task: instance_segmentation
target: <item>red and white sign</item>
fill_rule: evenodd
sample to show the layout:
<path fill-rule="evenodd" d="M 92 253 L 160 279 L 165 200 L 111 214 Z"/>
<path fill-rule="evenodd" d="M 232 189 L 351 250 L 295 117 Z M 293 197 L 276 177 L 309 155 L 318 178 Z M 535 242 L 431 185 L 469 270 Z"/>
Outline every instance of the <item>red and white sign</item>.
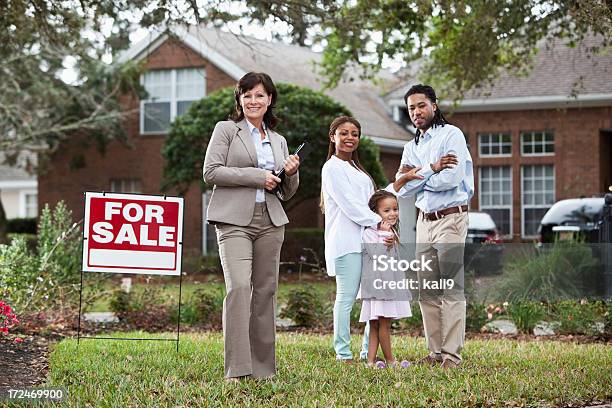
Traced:
<path fill-rule="evenodd" d="M 86 192 L 85 198 L 84 238 L 83 253 L 83 271 L 90 272 L 132 273 L 170 275 L 180 276 L 183 223 L 183 198 L 128 194 Z"/>

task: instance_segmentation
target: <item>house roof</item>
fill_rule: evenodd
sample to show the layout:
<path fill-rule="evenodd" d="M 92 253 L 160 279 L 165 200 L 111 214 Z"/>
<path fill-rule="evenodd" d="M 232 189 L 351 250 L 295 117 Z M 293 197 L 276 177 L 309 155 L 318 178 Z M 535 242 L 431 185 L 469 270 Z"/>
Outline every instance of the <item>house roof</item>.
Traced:
<path fill-rule="evenodd" d="M 24 170 L 20 168 L 13 167 L 6 165 L 0 165 L 0 181 L 14 180 L 15 181 L 20 180 L 24 180 L 28 181 L 32 180 L 36 180 L 36 176 L 30 174 Z"/>
<path fill-rule="evenodd" d="M 13 167 L 6 165 L 0 165 L 0 190 L 36 189 L 37 183 L 36 175 L 32 175 L 20 168 Z"/>
<path fill-rule="evenodd" d="M 237 80 L 248 71 L 262 71 L 267 73 L 277 82 L 291 83 L 321 91 L 323 79 L 316 73 L 315 63 L 321 61 L 322 55 L 304 47 L 275 42 L 270 42 L 200 26 L 193 26 L 187 29 L 175 28 L 171 30 L 187 45 Z M 353 80 L 340 83 L 336 88 L 324 91 L 324 93 L 346 106 L 362 124 L 364 133 L 382 147 L 389 149 L 401 149 L 403 144 L 413 136 L 391 119 L 389 107 L 385 103 L 380 95 L 381 89 L 370 81 L 360 80 L 356 74 Z M 154 48 L 160 45 L 168 38 L 162 32 L 150 36 L 135 45 L 120 57 L 120 61 L 143 58 Z M 393 80 L 391 73 L 382 72 L 379 78 L 382 82 Z"/>
<path fill-rule="evenodd" d="M 602 37 L 589 36 L 578 46 L 571 48 L 561 39 L 554 39 L 549 42 L 542 41 L 532 64 L 532 68 L 527 76 L 518 76 L 505 72 L 490 86 L 470 91 L 455 111 L 483 111 L 508 110 L 586 106 L 610 106 L 612 102 L 612 54 L 609 49 L 596 54 L 588 53 L 589 48 L 600 46 Z M 417 83 L 416 78 L 405 82 L 384 96 L 384 100 L 392 105 L 403 104 L 403 95 L 412 84 Z"/>

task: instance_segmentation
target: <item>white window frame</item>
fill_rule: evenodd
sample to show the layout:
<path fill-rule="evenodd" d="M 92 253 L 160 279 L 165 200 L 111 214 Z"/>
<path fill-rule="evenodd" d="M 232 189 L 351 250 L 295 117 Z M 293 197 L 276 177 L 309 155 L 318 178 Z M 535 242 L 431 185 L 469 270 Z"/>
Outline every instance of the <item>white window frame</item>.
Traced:
<path fill-rule="evenodd" d="M 27 218 L 27 211 L 26 204 L 27 206 L 26 196 L 29 195 L 36 195 L 38 201 L 38 194 L 37 190 L 21 190 L 19 193 L 19 217 L 22 218 Z M 38 203 L 37 205 L 36 218 L 38 215 Z"/>
<path fill-rule="evenodd" d="M 539 157 L 544 156 L 554 156 L 556 152 L 548 153 L 524 153 L 523 147 L 528 143 L 524 143 L 524 136 L 529 134 L 533 136 L 536 133 L 542 133 L 543 135 L 548 134 L 552 134 L 553 138 L 552 144 L 554 151 L 555 141 L 555 137 L 554 132 L 550 131 L 520 131 L 520 152 L 521 156 L 527 157 L 531 157 L 535 156 Z M 543 139 L 542 144 L 543 148 L 547 143 Z M 531 142 L 531 146 L 536 146 L 535 142 Z"/>
<path fill-rule="evenodd" d="M 512 157 L 512 136 L 511 132 L 478 132 L 477 135 L 478 151 L 479 157 Z M 502 136 L 506 136 L 506 135 L 510 137 L 510 153 L 501 154 L 503 153 L 495 154 L 482 154 L 482 136 L 491 136 L 496 135 Z M 499 145 L 501 151 L 504 142 L 500 140 Z M 489 146 L 492 146 L 494 144 L 489 143 Z"/>
<path fill-rule="evenodd" d="M 478 186 L 479 190 L 479 209 L 484 212 L 485 209 L 510 209 L 510 219 L 509 226 L 510 224 L 509 232 L 501 237 L 505 239 L 512 239 L 513 235 L 513 195 L 513 170 L 512 166 L 508 165 L 509 166 L 479 166 L 478 170 L 479 174 L 478 180 L 479 180 Z M 482 186 L 482 168 L 484 167 L 508 167 L 510 170 L 511 203 L 509 205 L 505 204 L 499 205 L 482 205 L 482 194 L 483 191 Z"/>
<path fill-rule="evenodd" d="M 192 69 L 201 71 L 203 78 L 203 94 L 201 97 L 189 98 L 181 98 L 179 102 L 192 101 L 196 101 L 201 99 L 206 96 L 206 71 L 205 67 L 184 67 L 186 68 L 168 69 L 159 71 L 170 71 L 171 81 L 171 95 L 170 99 L 146 99 L 140 101 L 140 135 L 167 135 L 169 131 L 145 131 L 144 127 L 145 117 L 145 112 L 144 108 L 146 103 L 165 102 L 170 102 L 170 124 L 174 121 L 177 116 L 178 104 L 179 100 L 177 98 L 177 71 L 184 69 Z M 146 72 L 140 75 L 140 83 L 144 88 L 144 79 Z"/>
<path fill-rule="evenodd" d="M 555 166 L 552 164 L 535 164 L 533 165 L 521 165 L 521 178 L 520 182 L 521 198 L 521 237 L 525 239 L 529 239 L 536 238 L 538 234 L 534 235 L 525 235 L 525 209 L 535 209 L 542 208 L 549 209 L 553 205 L 556 200 L 556 177 Z M 524 205 L 524 191 L 523 187 L 524 177 L 524 170 L 526 166 L 534 167 L 539 166 L 544 167 L 551 166 L 553 170 L 553 184 L 552 188 L 553 196 L 553 204 L 536 204 Z M 544 177 L 544 182 L 546 179 Z"/>

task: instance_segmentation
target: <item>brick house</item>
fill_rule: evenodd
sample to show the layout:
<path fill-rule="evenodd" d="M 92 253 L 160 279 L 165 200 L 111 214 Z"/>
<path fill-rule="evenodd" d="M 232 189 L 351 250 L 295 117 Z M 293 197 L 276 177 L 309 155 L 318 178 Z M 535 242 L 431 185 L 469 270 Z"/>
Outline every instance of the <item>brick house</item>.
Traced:
<path fill-rule="evenodd" d="M 250 70 L 267 72 L 277 82 L 287 82 L 319 90 L 321 86 L 312 63 L 322 57 L 307 48 L 263 41 L 242 37 L 212 29 L 193 28 L 189 30 L 176 29 L 171 36 L 164 33 L 152 33 L 121 56 L 121 61 L 134 60 L 145 64 L 146 71 L 140 79 L 150 95 L 150 100 L 139 100 L 131 95 L 124 95 L 122 102 L 126 109 L 134 112 L 126 123 L 127 143 L 112 141 L 101 154 L 84 136 L 71 139 L 54 153 L 38 180 L 39 202 L 53 204 L 61 200 L 65 200 L 78 220 L 83 215 L 83 191 L 139 192 L 145 194 L 159 194 L 162 176 L 163 162 L 160 152 L 170 123 L 175 117 L 185 112 L 191 103 L 218 89 L 234 85 L 239 78 Z M 411 136 L 409 131 L 392 120 L 380 95 L 381 91 L 370 82 L 357 79 L 325 92 L 332 98 L 348 107 L 363 125 L 364 134 L 374 140 L 381 150 L 381 157 L 389 178 L 394 174 L 404 144 Z M 203 222 L 208 196 L 200 191 L 199 185 L 194 184 L 185 195 L 185 247 L 205 252 L 216 244 L 213 230 Z M 293 227 L 322 225 L 322 217 L 317 207 L 318 199 L 297 205 L 288 215 Z M 395 79 L 389 76 L 382 80 Z"/>
<path fill-rule="evenodd" d="M 534 240 L 542 216 L 554 202 L 567 198 L 601 195 L 612 185 L 612 56 L 609 52 L 589 57 L 584 48 L 599 45 L 597 38 L 589 38 L 580 48 L 571 48 L 558 41 L 541 48 L 534 61 L 532 71 L 525 77 L 504 75 L 491 86 L 477 92 L 471 92 L 447 118 L 462 129 L 466 135 L 474 163 L 476 193 L 470 208 L 490 213 L 507 240 Z M 396 118 L 406 123 L 403 95 L 414 81 L 408 81 L 385 95 L 384 99 L 392 108 Z M 449 112 L 450 107 L 442 104 L 443 112 Z"/>

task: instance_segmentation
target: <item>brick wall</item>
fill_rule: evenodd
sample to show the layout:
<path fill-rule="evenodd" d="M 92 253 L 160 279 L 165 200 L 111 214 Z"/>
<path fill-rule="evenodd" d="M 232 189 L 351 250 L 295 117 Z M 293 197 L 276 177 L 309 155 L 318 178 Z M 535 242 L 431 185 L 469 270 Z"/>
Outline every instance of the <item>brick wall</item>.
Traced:
<path fill-rule="evenodd" d="M 450 116 L 449 120 L 458 126 L 468 135 L 471 153 L 474 163 L 476 194 L 471 204 L 474 209 L 479 209 L 478 184 L 478 166 L 512 166 L 513 210 L 513 224 L 514 240 L 520 240 L 521 222 L 521 166 L 537 164 L 553 164 L 555 172 L 555 201 L 567 198 L 596 195 L 602 193 L 605 182 L 603 178 L 608 170 L 602 166 L 611 161 L 609 148 L 604 147 L 605 141 L 600 130 L 612 128 L 612 107 L 554 110 L 531 110 L 496 112 L 460 113 Z M 554 135 L 554 156 L 528 157 L 520 155 L 520 131 L 542 131 L 552 131 Z M 512 156 L 495 158 L 478 157 L 478 134 L 482 132 L 510 132 L 512 140 Z"/>

